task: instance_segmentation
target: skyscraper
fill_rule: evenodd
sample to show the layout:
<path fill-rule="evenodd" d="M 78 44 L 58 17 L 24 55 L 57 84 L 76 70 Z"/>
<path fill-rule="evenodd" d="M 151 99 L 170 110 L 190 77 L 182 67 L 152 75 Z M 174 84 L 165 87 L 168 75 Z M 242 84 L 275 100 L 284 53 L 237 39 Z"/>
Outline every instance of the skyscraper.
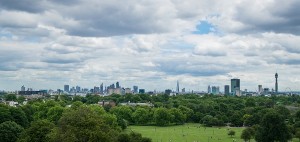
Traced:
<path fill-rule="evenodd" d="M 120 88 L 119 82 L 116 82 L 116 88 Z"/>
<path fill-rule="evenodd" d="M 81 90 L 80 86 L 76 86 L 76 92 L 80 92 Z"/>
<path fill-rule="evenodd" d="M 70 85 L 64 85 L 64 90 L 65 92 L 69 92 L 70 91 L 69 86 Z"/>
<path fill-rule="evenodd" d="M 263 91 L 262 85 L 258 85 L 258 94 L 261 94 Z"/>
<path fill-rule="evenodd" d="M 21 91 L 25 91 L 25 87 L 24 84 L 21 88 Z"/>
<path fill-rule="evenodd" d="M 138 86 L 133 86 L 133 91 L 134 93 L 138 93 Z"/>
<path fill-rule="evenodd" d="M 211 88 L 209 84 L 207 93 L 210 94 L 211 92 Z"/>
<path fill-rule="evenodd" d="M 224 88 L 224 94 L 226 95 L 230 95 L 230 86 L 229 85 L 225 85 Z"/>
<path fill-rule="evenodd" d="M 103 94 L 104 92 L 103 82 L 100 86 L 100 94 Z"/>
<path fill-rule="evenodd" d="M 212 94 L 217 95 L 219 94 L 219 86 L 213 86 L 211 87 L 212 89 L 211 90 Z"/>
<path fill-rule="evenodd" d="M 236 92 L 239 91 L 240 91 L 240 79 L 231 79 L 231 93 L 234 95 L 236 95 Z"/>
<path fill-rule="evenodd" d="M 179 93 L 179 81 L 177 79 L 177 83 L 176 92 Z"/>
<path fill-rule="evenodd" d="M 278 73 L 276 71 L 275 78 L 275 82 L 276 80 L 275 85 L 275 92 L 277 95 L 278 91 Z"/>

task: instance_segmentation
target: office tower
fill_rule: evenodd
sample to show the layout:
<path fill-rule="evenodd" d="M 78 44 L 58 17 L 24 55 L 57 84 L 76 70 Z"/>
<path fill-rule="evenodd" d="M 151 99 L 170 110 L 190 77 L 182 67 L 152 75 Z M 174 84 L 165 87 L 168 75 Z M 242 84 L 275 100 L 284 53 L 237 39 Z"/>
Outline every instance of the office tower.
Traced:
<path fill-rule="evenodd" d="M 95 93 L 99 93 L 100 92 L 100 88 L 96 86 L 94 86 L 94 88 L 93 92 Z"/>
<path fill-rule="evenodd" d="M 138 93 L 138 86 L 133 86 L 133 91 L 134 93 Z"/>
<path fill-rule="evenodd" d="M 261 94 L 263 91 L 262 85 L 258 85 L 258 94 Z"/>
<path fill-rule="evenodd" d="M 64 85 L 64 90 L 65 92 L 69 92 L 70 90 L 69 85 Z"/>
<path fill-rule="evenodd" d="M 21 91 L 25 91 L 25 87 L 24 84 L 21 88 Z"/>
<path fill-rule="evenodd" d="M 212 94 L 217 95 L 219 94 L 219 86 L 213 86 L 211 87 L 212 89 L 211 90 Z"/>
<path fill-rule="evenodd" d="M 145 93 L 145 89 L 139 89 L 139 94 L 144 94 Z"/>
<path fill-rule="evenodd" d="M 176 92 L 179 93 L 180 92 L 179 89 L 179 81 L 177 80 Z"/>
<path fill-rule="evenodd" d="M 80 92 L 81 90 L 80 86 L 76 86 L 76 92 Z"/>
<path fill-rule="evenodd" d="M 103 82 L 100 86 L 100 94 L 103 94 L 104 93 Z"/>
<path fill-rule="evenodd" d="M 183 88 L 182 91 L 182 93 L 185 93 L 185 88 Z"/>
<path fill-rule="evenodd" d="M 239 91 L 240 91 L 240 79 L 231 79 L 231 93 L 234 95 L 236 95 L 236 92 Z"/>
<path fill-rule="evenodd" d="M 210 94 L 211 92 L 211 88 L 209 84 L 207 93 Z"/>
<path fill-rule="evenodd" d="M 170 95 L 172 92 L 172 90 L 168 89 L 166 89 L 165 92 L 165 94 Z"/>
<path fill-rule="evenodd" d="M 277 95 L 278 91 L 278 73 L 276 71 L 275 78 L 275 92 Z"/>
<path fill-rule="evenodd" d="M 119 82 L 116 82 L 116 88 L 120 88 Z"/>
<path fill-rule="evenodd" d="M 226 95 L 230 95 L 230 86 L 229 85 L 225 85 L 224 88 L 224 94 Z"/>
<path fill-rule="evenodd" d="M 132 93 L 131 88 L 125 88 L 125 94 L 131 94 Z"/>

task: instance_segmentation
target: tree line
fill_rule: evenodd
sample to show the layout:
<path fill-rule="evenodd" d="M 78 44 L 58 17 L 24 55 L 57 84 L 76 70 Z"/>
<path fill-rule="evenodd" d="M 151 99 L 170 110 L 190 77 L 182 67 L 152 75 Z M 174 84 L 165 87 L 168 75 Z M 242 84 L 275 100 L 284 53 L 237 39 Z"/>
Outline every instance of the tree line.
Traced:
<path fill-rule="evenodd" d="M 245 140 L 256 139 L 256 141 L 286 141 L 294 137 L 300 138 L 300 110 L 299 112 L 300 96 L 289 96 L 253 97 L 242 97 L 206 95 L 202 96 L 193 94 L 171 96 L 164 94 L 157 95 L 139 94 L 131 94 L 121 95 L 115 94 L 108 96 L 103 96 L 88 94 L 87 97 L 62 95 L 52 98 L 40 99 L 29 101 L 28 104 L 18 107 L 9 107 L 5 105 L 0 105 L 0 129 L 9 125 L 14 126 L 14 131 L 18 132 L 15 140 L 22 141 L 34 141 L 30 135 L 34 132 L 41 132 L 36 129 L 45 130 L 43 138 L 48 141 L 55 141 L 65 138 L 64 141 L 92 141 L 96 139 L 103 139 L 103 141 L 120 141 L 124 139 L 131 141 L 138 136 L 140 141 L 152 141 L 136 133 L 128 133 L 127 128 L 128 125 L 151 125 L 160 126 L 181 125 L 185 123 L 199 123 L 206 127 L 219 126 L 223 126 L 246 127 L 243 132 L 241 137 Z M 140 106 L 121 106 L 117 104 L 126 102 L 147 103 L 152 103 L 154 107 Z M 116 102 L 117 106 L 113 107 L 109 105 L 102 107 L 96 104 L 100 101 L 112 101 Z M 10 100 L 22 101 L 24 100 L 8 94 L 1 97 Z M 88 136 L 89 137 L 80 139 L 75 136 Z M 82 130 L 82 133 L 75 134 L 76 130 Z"/>

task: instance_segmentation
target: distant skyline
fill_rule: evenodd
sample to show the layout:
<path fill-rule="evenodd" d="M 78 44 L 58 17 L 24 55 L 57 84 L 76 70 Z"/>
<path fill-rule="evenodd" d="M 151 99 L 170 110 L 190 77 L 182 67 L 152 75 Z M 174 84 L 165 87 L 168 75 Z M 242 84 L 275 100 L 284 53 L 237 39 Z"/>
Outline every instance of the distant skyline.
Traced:
<path fill-rule="evenodd" d="M 108 85 L 119 81 L 121 86 L 133 88 L 134 84 L 147 90 L 160 90 L 171 89 L 176 90 L 177 80 L 179 81 L 180 87 L 188 90 L 206 91 L 208 85 L 219 86 L 230 85 L 230 79 L 238 77 L 241 81 L 241 90 L 256 91 L 258 85 L 275 90 L 275 73 L 278 72 L 278 91 L 285 91 L 287 87 L 296 91 L 300 91 L 300 19 L 300 1 L 296 0 L 282 1 L 277 0 L 261 1 L 234 0 L 228 1 L 206 0 L 188 0 L 184 1 L 172 0 L 154 0 L 150 1 L 128 0 L 121 1 L 111 0 L 50 0 L 43 1 L 27 0 L 22 1 L 12 0 L 0 0 L 0 90 L 20 90 L 22 85 L 35 89 L 63 89 L 63 85 L 88 87 L 98 86 L 102 83 Z"/>

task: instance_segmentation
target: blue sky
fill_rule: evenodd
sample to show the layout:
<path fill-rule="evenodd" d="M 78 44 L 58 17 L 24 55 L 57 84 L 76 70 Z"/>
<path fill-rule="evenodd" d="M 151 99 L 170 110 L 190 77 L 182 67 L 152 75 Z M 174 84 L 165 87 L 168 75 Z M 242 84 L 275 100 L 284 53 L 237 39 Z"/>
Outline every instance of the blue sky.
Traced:
<path fill-rule="evenodd" d="M 140 1 L 136 0 L 121 1 L 107 0 L 43 1 L 26 0 L 21 2 L 14 0 L 7 1 L 0 0 L 0 90 L 19 90 L 22 85 L 35 89 L 62 89 L 64 84 L 77 85 L 89 88 L 103 84 L 108 85 L 119 81 L 122 87 L 131 87 L 137 85 L 149 91 L 154 90 L 176 89 L 176 81 L 180 81 L 180 86 L 186 90 L 205 91 L 208 85 L 218 85 L 222 89 L 224 85 L 230 84 L 230 78 L 241 78 L 241 88 L 256 91 L 259 84 L 269 88 L 274 88 L 274 75 L 277 70 L 279 74 L 279 90 L 285 90 L 289 87 L 293 90 L 299 90 L 300 43 L 299 1 L 291 0 L 283 3 L 278 0 L 264 1 L 257 0 L 253 1 L 239 0 L 226 1 L 206 0 L 189 0 L 185 1 L 167 0 Z"/>

